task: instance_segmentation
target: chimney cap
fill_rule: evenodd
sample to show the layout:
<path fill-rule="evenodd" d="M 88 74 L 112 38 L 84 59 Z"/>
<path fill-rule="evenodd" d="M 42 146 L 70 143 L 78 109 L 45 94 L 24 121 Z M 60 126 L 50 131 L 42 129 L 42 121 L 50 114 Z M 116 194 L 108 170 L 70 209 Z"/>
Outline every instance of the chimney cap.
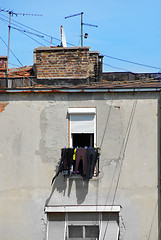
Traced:
<path fill-rule="evenodd" d="M 84 50 L 89 51 L 90 47 L 89 46 L 77 47 L 59 47 L 61 46 L 57 47 L 55 46 L 51 46 L 49 47 L 39 47 L 34 49 L 34 52 L 42 51 L 40 52 L 47 51 L 64 51 L 62 50 L 69 51 L 67 50 L 71 51 L 69 50 L 73 51 L 80 50 Z"/>

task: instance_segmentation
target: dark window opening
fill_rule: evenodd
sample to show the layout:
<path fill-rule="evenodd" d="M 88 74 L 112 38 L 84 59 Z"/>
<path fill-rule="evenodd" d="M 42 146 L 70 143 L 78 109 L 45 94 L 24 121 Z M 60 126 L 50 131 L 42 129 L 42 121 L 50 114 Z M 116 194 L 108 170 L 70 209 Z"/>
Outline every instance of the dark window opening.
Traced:
<path fill-rule="evenodd" d="M 76 133 L 72 134 L 73 143 L 73 147 L 75 148 L 80 147 L 94 147 L 94 133 Z"/>
<path fill-rule="evenodd" d="M 82 240 L 83 236 L 83 227 L 81 226 L 70 226 L 68 227 L 69 233 L 69 238 L 81 238 Z"/>
<path fill-rule="evenodd" d="M 68 226 L 68 239 L 74 240 L 77 239 L 87 239 L 92 240 L 90 239 L 94 240 L 99 239 L 99 226 L 95 225 L 96 226 L 78 226 L 70 225 L 72 226 Z"/>
<path fill-rule="evenodd" d="M 99 226 L 85 226 L 85 237 L 87 238 L 91 238 L 98 239 L 99 237 Z"/>

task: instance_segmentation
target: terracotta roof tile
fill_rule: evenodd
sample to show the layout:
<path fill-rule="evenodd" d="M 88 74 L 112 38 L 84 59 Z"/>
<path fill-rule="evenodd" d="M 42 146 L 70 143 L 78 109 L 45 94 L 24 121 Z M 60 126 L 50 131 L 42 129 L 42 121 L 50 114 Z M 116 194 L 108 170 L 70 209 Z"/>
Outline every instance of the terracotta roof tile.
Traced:
<path fill-rule="evenodd" d="M 17 68 L 13 68 L 9 69 L 8 73 L 8 77 L 14 78 L 19 77 L 27 77 L 31 75 L 33 67 L 32 69 L 32 66 L 23 66 L 25 67 Z"/>

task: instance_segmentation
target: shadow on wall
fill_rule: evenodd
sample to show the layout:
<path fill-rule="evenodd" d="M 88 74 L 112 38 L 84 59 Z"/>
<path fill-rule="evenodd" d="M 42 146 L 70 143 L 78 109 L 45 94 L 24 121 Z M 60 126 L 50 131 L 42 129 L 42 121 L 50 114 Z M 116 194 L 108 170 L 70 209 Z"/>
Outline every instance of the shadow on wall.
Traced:
<path fill-rule="evenodd" d="M 68 195 L 69 198 L 70 196 L 73 183 L 73 181 L 75 181 L 76 191 L 77 204 L 82 204 L 85 200 L 87 193 L 88 195 L 88 190 L 89 180 L 77 179 L 71 179 L 73 178 L 69 179 Z"/>
<path fill-rule="evenodd" d="M 54 183 L 52 187 L 51 193 L 49 197 L 46 201 L 45 206 L 46 206 L 49 204 L 50 200 L 54 193 L 56 191 L 60 193 L 64 192 L 63 193 L 63 196 L 65 196 L 67 190 L 67 195 L 69 199 L 71 194 L 73 183 L 74 181 L 75 183 L 75 188 L 76 192 L 77 204 L 82 204 L 85 200 L 86 196 L 88 193 L 89 180 L 83 180 L 83 179 L 81 176 L 80 178 L 74 177 L 68 177 L 64 176 L 61 174 L 60 174 L 55 178 Z"/>

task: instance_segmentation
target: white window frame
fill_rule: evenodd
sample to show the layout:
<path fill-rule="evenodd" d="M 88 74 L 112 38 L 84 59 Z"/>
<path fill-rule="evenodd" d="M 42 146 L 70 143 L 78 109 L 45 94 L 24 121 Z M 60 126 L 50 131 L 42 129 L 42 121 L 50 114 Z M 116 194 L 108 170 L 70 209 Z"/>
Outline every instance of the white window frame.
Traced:
<path fill-rule="evenodd" d="M 102 234 L 107 224 L 106 222 L 103 227 L 102 222 L 102 214 L 105 213 L 117 213 L 119 214 L 121 207 L 120 205 L 112 205 L 114 206 L 106 205 L 84 205 L 80 206 L 74 205 L 76 206 L 71 206 L 67 205 L 69 206 L 51 206 L 45 207 L 45 213 L 65 213 L 65 217 L 64 232 L 64 240 L 66 239 L 66 231 L 68 231 L 68 213 L 98 213 L 100 221 L 99 219 L 100 234 L 99 239 L 102 240 L 104 239 L 104 235 Z M 51 240 L 48 237 L 49 226 L 49 222 L 48 220 L 47 231 L 47 240 Z M 118 226 L 116 239 L 118 239 L 119 235 L 119 226 Z M 67 235 L 68 237 L 68 232 Z"/>
<path fill-rule="evenodd" d="M 73 108 L 68 108 L 68 116 L 69 114 L 68 123 L 68 147 L 73 147 L 71 128 L 72 121 L 71 120 L 71 116 L 75 114 L 76 115 L 94 115 L 94 147 L 97 147 L 97 139 L 96 122 L 96 107 L 92 107 L 90 108 L 86 107 L 82 108 L 77 108 L 71 107 Z"/>

